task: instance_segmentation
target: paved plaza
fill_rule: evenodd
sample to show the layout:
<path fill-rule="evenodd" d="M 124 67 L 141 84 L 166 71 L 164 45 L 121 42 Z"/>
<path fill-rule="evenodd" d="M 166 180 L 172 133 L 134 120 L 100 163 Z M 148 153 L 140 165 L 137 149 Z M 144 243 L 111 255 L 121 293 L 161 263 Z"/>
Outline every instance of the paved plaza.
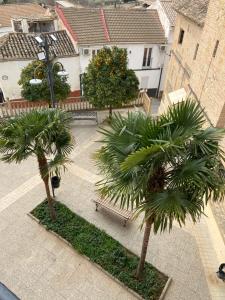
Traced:
<path fill-rule="evenodd" d="M 0 163 L 1 188 L 0 193 L 0 280 L 19 296 L 22 300 L 39 299 L 47 300 L 76 299 L 87 299 L 132 300 L 136 298 L 60 240 L 45 230 L 26 214 L 45 198 L 44 187 L 39 177 L 36 159 L 31 159 L 19 165 Z M 194 225 L 188 222 L 185 228 L 181 229 L 175 225 L 173 231 L 150 237 L 147 260 L 167 275 L 171 276 L 173 280 L 165 299 L 170 300 L 220 300 L 225 299 L 225 284 L 218 280 L 215 273 L 219 265 L 225 257 L 225 250 L 223 242 L 209 207 L 207 210 L 208 218 L 204 217 L 199 224 Z M 56 191 L 57 199 L 98 227 L 103 229 L 135 253 L 140 254 L 143 233 L 140 229 L 140 219 L 136 220 L 123 228 L 121 219 L 101 209 L 96 213 L 93 201 L 97 196 L 95 192 L 95 182 L 100 178 L 92 160 L 92 154 L 100 145 L 97 141 L 99 137 L 96 126 L 91 124 L 83 125 L 76 123 L 73 127 L 73 132 L 76 139 L 76 146 L 72 156 L 74 163 L 69 166 L 67 172 L 63 177 L 60 189 Z"/>

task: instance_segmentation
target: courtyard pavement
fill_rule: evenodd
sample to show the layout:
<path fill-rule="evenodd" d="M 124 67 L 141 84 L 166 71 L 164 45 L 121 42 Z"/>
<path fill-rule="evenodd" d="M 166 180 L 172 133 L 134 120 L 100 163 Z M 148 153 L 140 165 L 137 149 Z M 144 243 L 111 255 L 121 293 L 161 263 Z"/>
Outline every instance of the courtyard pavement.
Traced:
<path fill-rule="evenodd" d="M 132 300 L 136 298 L 65 244 L 28 217 L 27 213 L 45 198 L 44 187 L 39 177 L 35 159 L 31 159 L 19 165 L 0 163 L 1 186 L 0 191 L 0 281 L 6 285 L 22 299 L 55 299 L 69 299 L 80 300 L 87 299 Z M 172 231 L 157 235 L 152 235 L 146 259 L 167 275 L 171 276 L 173 280 L 165 299 L 170 300 L 220 300 L 225 299 L 225 284 L 218 280 L 215 273 L 219 265 L 225 257 L 225 248 L 209 206 L 207 210 L 208 218 L 204 217 L 199 224 L 194 225 L 190 222 L 182 229 L 175 225 Z M 97 196 L 95 192 L 95 183 L 99 178 L 98 173 L 91 158 L 92 154 L 100 145 L 97 141 L 99 137 L 94 124 L 82 125 L 74 122 L 73 131 L 76 141 L 76 146 L 72 156 L 74 163 L 70 165 L 62 180 L 62 185 L 56 192 L 57 198 L 73 210 L 111 235 L 135 253 L 140 254 L 143 233 L 140 229 L 140 219 L 136 220 L 123 228 L 121 219 L 101 209 L 96 213 L 93 201 Z"/>

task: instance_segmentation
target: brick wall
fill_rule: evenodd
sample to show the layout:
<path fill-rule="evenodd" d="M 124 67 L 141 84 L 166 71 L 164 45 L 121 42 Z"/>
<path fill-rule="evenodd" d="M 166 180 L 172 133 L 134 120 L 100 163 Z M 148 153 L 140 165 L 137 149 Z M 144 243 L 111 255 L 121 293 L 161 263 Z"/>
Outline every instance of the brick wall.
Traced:
<path fill-rule="evenodd" d="M 13 99 L 15 100 L 10 100 L 10 104 L 12 108 L 20 106 L 21 107 L 26 107 L 28 101 L 24 99 Z M 65 103 L 73 102 L 77 100 L 76 98 L 81 96 L 80 90 L 75 90 L 77 91 L 72 91 L 69 96 L 68 99 L 64 100 Z M 36 101 L 37 105 L 45 104 L 47 102 L 43 101 L 38 101 L 37 103 Z M 32 102 L 32 105 L 35 105 L 35 102 Z"/>

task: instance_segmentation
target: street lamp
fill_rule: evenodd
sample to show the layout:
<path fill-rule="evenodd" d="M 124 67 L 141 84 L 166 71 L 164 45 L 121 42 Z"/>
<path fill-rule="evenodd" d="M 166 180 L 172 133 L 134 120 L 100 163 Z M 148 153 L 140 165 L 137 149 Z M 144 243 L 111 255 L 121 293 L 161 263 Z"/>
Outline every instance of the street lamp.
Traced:
<path fill-rule="evenodd" d="M 53 71 L 55 64 L 59 64 L 61 68 L 61 70 L 57 72 L 58 75 L 62 77 L 67 77 L 69 74 L 65 71 L 63 66 L 60 62 L 56 62 L 56 63 L 52 65 L 52 62 L 49 56 L 49 46 L 53 43 L 57 41 L 57 38 L 53 35 L 55 34 L 49 34 L 51 40 L 49 44 L 46 35 L 43 36 L 43 40 L 40 36 L 36 36 L 35 39 L 43 50 L 43 51 L 38 53 L 38 59 L 41 61 L 45 61 L 47 66 L 48 83 L 49 85 L 51 100 L 51 105 L 54 109 L 55 107 L 55 99 L 54 90 L 53 85 L 54 87 Z M 41 79 L 36 78 L 36 70 L 41 66 L 38 66 L 34 71 L 34 75 L 33 79 L 30 80 L 30 84 L 33 85 L 37 85 L 42 83 Z"/>
<path fill-rule="evenodd" d="M 38 85 L 42 83 L 42 80 L 40 79 L 34 78 L 30 80 L 30 84 L 33 85 Z"/>
<path fill-rule="evenodd" d="M 63 66 L 60 62 L 57 62 L 53 64 L 52 69 L 53 70 L 56 65 L 59 65 L 61 69 L 61 70 L 57 72 L 57 75 L 63 78 L 64 77 L 66 77 L 70 74 L 66 71 L 65 70 Z M 38 79 L 36 75 L 37 69 L 43 66 L 40 65 L 38 66 L 34 69 L 34 72 L 33 79 L 32 79 L 28 82 L 32 85 L 38 85 L 42 83 L 42 79 Z"/>

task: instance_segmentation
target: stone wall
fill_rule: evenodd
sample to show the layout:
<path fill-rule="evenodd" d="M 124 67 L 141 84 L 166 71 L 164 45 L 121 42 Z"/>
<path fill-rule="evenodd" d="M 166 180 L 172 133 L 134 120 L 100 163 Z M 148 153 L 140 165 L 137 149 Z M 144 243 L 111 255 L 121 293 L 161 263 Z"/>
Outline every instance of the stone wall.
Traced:
<path fill-rule="evenodd" d="M 225 123 L 225 109 L 223 109 L 225 101 L 225 0 L 211 0 L 208 10 L 208 12 L 203 31 L 199 48 L 199 52 L 196 61 L 197 64 L 190 82 L 191 87 L 195 92 L 203 107 L 205 107 L 207 113 L 212 123 L 216 126 L 224 127 Z M 217 39 L 219 42 L 218 48 L 215 57 L 213 57 L 213 53 Z"/>
<path fill-rule="evenodd" d="M 188 95 L 191 95 L 197 99 L 205 109 L 207 115 L 214 126 L 224 127 L 225 123 L 225 35 L 225 0 L 211 0 L 209 6 L 204 27 L 199 26 L 190 20 L 178 14 L 174 35 L 173 49 L 172 51 L 164 89 L 165 94 L 178 89 L 184 87 Z M 179 45 L 178 40 L 181 28 L 185 31 L 183 43 Z M 217 39 L 219 43 L 215 58 L 213 54 Z M 199 46 L 195 60 L 194 58 L 197 42 Z"/>
<path fill-rule="evenodd" d="M 180 15 L 178 15 L 176 20 L 176 24 L 174 34 L 174 38 L 170 60 L 166 78 L 166 82 L 164 88 L 164 93 L 166 93 L 179 89 L 183 87 L 188 91 L 188 85 L 190 82 L 190 78 L 192 74 L 193 64 L 193 59 L 195 51 L 196 45 L 199 41 L 202 33 L 202 28 L 198 26 L 193 22 L 186 18 Z M 179 44 L 178 41 L 181 28 L 184 30 L 184 36 L 182 44 Z"/>

